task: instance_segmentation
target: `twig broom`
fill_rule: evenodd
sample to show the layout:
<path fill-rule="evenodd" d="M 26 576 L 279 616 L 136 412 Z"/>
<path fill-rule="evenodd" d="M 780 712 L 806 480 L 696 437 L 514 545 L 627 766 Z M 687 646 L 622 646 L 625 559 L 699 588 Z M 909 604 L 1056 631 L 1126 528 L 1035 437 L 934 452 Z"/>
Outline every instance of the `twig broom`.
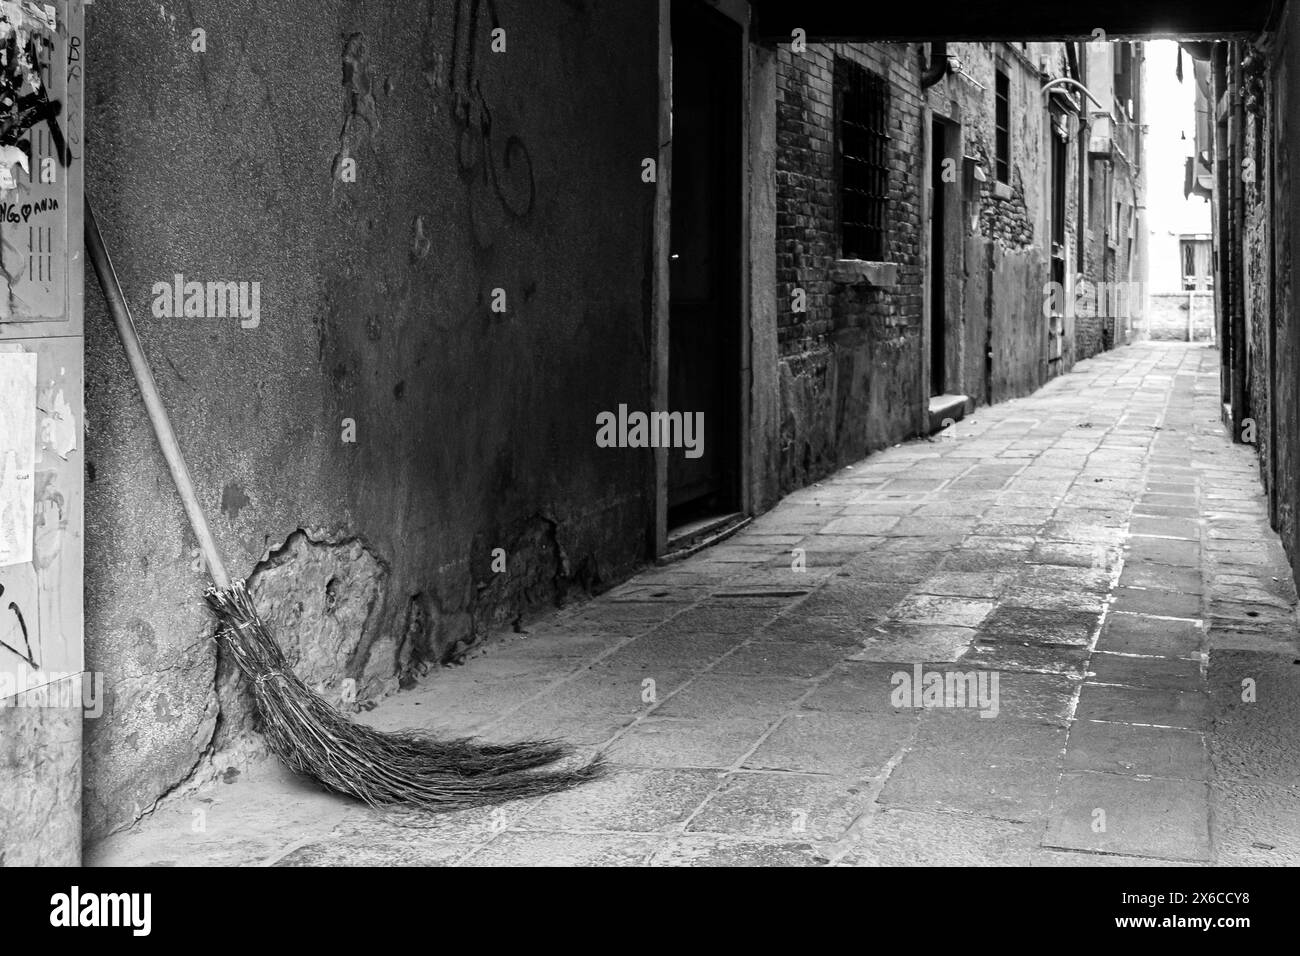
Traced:
<path fill-rule="evenodd" d="M 218 618 L 218 639 L 236 663 L 251 690 L 264 735 L 272 751 L 293 770 L 313 778 L 329 790 L 356 798 L 372 806 L 400 804 L 431 811 L 462 809 L 559 791 L 599 777 L 604 769 L 600 758 L 573 769 L 537 770 L 570 755 L 570 747 L 552 740 L 493 745 L 470 739 L 443 740 L 417 731 L 386 733 L 353 722 L 299 680 L 255 608 L 243 581 L 231 581 L 209 528 L 91 207 L 85 202 L 85 243 L 158 441 L 213 582 L 204 596 Z"/>

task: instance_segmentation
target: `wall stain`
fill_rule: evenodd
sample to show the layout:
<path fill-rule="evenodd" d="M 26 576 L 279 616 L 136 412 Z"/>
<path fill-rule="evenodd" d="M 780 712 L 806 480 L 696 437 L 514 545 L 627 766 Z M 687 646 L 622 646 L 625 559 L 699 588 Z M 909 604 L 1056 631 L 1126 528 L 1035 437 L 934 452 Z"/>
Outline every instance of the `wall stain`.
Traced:
<path fill-rule="evenodd" d="M 367 147 L 373 152 L 375 138 L 379 128 L 379 116 L 370 73 L 370 57 L 368 41 L 364 33 L 358 32 L 350 35 L 345 42 L 342 54 L 342 84 L 344 88 L 343 120 L 339 136 L 339 149 L 334 158 L 331 173 L 333 185 L 338 185 L 343 164 L 348 159 L 356 160 Z"/>
<path fill-rule="evenodd" d="M 428 256 L 430 249 L 431 243 L 424 231 L 424 216 L 416 216 L 413 222 L 413 236 L 410 249 L 410 260 L 412 264 L 418 263 Z"/>
<path fill-rule="evenodd" d="M 233 521 L 237 520 L 240 511 L 252 503 L 238 484 L 234 483 L 227 483 L 223 488 L 220 509 Z"/>

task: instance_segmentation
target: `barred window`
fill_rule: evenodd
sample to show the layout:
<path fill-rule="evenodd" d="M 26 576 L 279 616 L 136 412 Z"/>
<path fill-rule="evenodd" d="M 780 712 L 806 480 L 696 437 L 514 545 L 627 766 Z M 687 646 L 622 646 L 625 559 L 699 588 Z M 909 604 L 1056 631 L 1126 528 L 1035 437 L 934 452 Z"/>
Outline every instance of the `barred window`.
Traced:
<path fill-rule="evenodd" d="M 1005 72 L 997 71 L 995 82 L 995 134 L 996 168 L 995 172 L 997 181 L 1006 184 L 1010 184 L 1010 121 L 1009 98 L 1009 77 Z"/>
<path fill-rule="evenodd" d="M 841 254 L 843 258 L 883 261 L 886 257 L 886 229 L 889 179 L 889 87 L 886 80 L 849 60 L 837 58 L 835 62 L 835 91 Z"/>

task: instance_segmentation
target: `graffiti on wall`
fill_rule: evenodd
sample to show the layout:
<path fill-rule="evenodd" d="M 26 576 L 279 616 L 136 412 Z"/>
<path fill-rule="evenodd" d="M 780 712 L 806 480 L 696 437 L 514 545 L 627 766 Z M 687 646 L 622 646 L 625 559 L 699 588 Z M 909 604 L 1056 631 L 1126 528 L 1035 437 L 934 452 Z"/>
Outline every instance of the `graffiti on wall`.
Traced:
<path fill-rule="evenodd" d="M 7 612 L 14 617 L 15 622 L 6 622 L 6 626 L 0 626 L 0 634 L 5 634 L 0 640 L 0 646 L 17 655 L 34 668 L 40 669 L 40 662 L 35 658 L 23 613 L 15 600 L 7 603 Z M 0 582 L 0 605 L 3 605 L 5 586 Z M 16 623 L 16 629 L 12 626 Z"/>
<path fill-rule="evenodd" d="M 520 134 L 503 131 L 495 120 L 498 115 L 484 91 L 492 49 L 494 31 L 503 30 L 495 0 L 460 0 L 456 5 L 453 24 L 453 42 L 449 66 L 449 83 L 453 120 L 457 128 L 456 156 L 461 177 L 469 187 L 477 227 L 502 216 L 515 221 L 526 218 L 532 211 L 536 200 L 536 189 L 531 152 Z M 496 208 L 484 209 L 485 201 Z"/>
<path fill-rule="evenodd" d="M 0 239 L 0 677 L 16 676 L 20 684 L 45 681 L 45 669 L 81 669 L 81 460 L 72 454 L 80 445 L 82 342 L 80 335 L 80 264 L 72 252 L 80 247 L 81 80 L 83 67 L 82 0 L 0 0 Z"/>
<path fill-rule="evenodd" d="M 81 77 L 81 36 L 68 35 L 68 22 L 56 16 L 53 7 L 0 2 L 0 94 L 0 213 L 0 280 L 5 287 L 0 303 L 0 320 L 57 320 L 65 317 L 66 265 L 62 249 L 57 249 L 66 183 L 63 173 L 73 161 L 73 149 L 61 126 L 66 90 Z M 57 50 L 58 43 L 66 43 L 66 53 Z M 77 110 L 67 112 L 75 123 Z M 75 129 L 75 141 L 80 142 L 80 129 Z"/>

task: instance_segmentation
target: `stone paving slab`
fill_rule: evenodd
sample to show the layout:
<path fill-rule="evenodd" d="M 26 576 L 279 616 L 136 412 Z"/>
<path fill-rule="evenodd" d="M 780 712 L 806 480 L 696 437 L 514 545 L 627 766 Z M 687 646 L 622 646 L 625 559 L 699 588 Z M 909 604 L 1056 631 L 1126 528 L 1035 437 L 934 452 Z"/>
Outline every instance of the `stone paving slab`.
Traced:
<path fill-rule="evenodd" d="M 1146 726 L 1079 719 L 1073 726 L 1064 764 L 1068 770 L 1088 771 L 1190 780 L 1206 780 L 1208 776 L 1208 763 L 1203 734 L 1174 728 Z"/>
<path fill-rule="evenodd" d="M 1044 846 L 1143 857 L 1209 862 L 1210 856 L 1208 792 L 1203 782 L 1088 771 L 1070 771 L 1062 776 L 1061 796 L 1052 811 Z"/>
<path fill-rule="evenodd" d="M 980 409 L 938 438 L 891 447 L 790 496 L 726 541 L 680 562 L 647 569 L 598 598 L 541 617 L 483 644 L 463 666 L 439 670 L 357 718 L 387 728 L 414 726 L 499 740 L 555 735 L 609 759 L 611 775 L 577 790 L 493 808 L 438 815 L 366 808 L 322 793 L 269 760 L 230 769 L 218 784 L 182 786 L 132 828 L 90 849 L 91 863 L 341 866 L 356 864 L 461 866 L 1183 865 L 1300 863 L 1300 667 L 1296 667 L 1295 585 L 1266 514 L 1252 448 L 1230 444 L 1218 420 L 1218 353 L 1199 346 L 1142 344 L 1083 361 L 1030 397 Z"/>

